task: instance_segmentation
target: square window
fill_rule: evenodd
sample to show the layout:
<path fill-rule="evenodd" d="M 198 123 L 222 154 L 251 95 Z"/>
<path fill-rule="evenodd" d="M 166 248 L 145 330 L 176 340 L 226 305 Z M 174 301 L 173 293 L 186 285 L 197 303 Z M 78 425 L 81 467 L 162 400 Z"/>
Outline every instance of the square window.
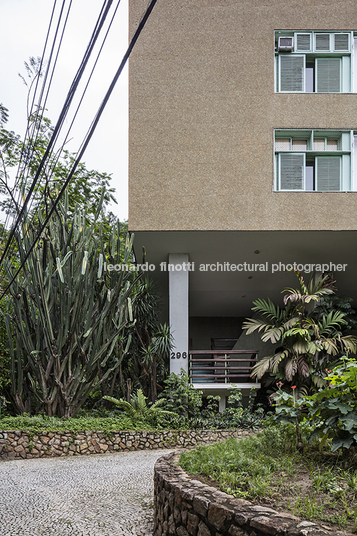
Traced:
<path fill-rule="evenodd" d="M 275 31 L 276 77 L 276 91 L 294 93 L 344 93 L 357 92 L 357 48 L 351 44 L 356 45 L 357 37 L 357 32 L 344 32 L 340 31 L 324 32 L 310 30 L 306 31 L 283 31 Z M 285 41 L 290 43 L 290 47 L 281 45 Z"/>
<path fill-rule="evenodd" d="M 316 129 L 312 130 L 300 129 L 287 130 L 277 129 L 275 133 L 275 162 L 276 190 L 281 191 L 305 191 L 328 192 L 351 191 L 357 183 L 353 175 L 357 175 L 357 167 L 352 165 L 352 158 L 357 137 L 357 132 L 349 130 L 329 130 Z"/>

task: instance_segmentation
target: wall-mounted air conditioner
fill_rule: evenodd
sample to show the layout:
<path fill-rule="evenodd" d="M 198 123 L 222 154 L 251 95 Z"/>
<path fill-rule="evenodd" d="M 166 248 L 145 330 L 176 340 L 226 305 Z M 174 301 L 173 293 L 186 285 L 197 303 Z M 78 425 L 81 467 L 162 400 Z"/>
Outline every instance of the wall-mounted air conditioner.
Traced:
<path fill-rule="evenodd" d="M 289 52 L 293 51 L 294 47 L 294 37 L 279 37 L 278 42 L 278 51 L 285 52 Z"/>

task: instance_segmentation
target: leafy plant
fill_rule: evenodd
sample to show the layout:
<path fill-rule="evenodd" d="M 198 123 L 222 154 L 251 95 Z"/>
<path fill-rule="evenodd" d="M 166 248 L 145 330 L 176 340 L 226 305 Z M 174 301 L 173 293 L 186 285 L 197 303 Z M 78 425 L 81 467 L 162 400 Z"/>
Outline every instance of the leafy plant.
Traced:
<path fill-rule="evenodd" d="M 126 373 L 146 394 L 151 402 L 156 402 L 158 387 L 162 389 L 159 384 L 166 375 L 166 368 L 173 342 L 168 324 L 158 324 L 159 302 L 155 286 L 153 282 L 149 277 L 145 277 L 137 282 L 133 289 L 132 298 L 133 314 L 136 321 L 130 332 L 131 338 L 131 344 L 129 352 L 126 359 Z M 123 395 L 125 390 L 122 385 L 122 389 Z"/>
<path fill-rule="evenodd" d="M 281 389 L 283 383 L 278 382 L 279 389 L 271 396 L 275 410 L 275 416 L 273 417 L 273 421 L 284 423 L 290 423 L 294 424 L 296 430 L 297 446 L 301 451 L 303 448 L 303 443 L 300 428 L 300 423 L 305 417 L 304 413 L 305 405 L 305 398 L 302 396 L 298 396 L 296 386 L 292 386 L 292 392 L 288 392 Z"/>
<path fill-rule="evenodd" d="M 344 313 L 345 324 L 340 327 L 343 334 L 348 333 L 355 333 L 357 329 L 357 318 L 356 311 L 352 307 L 351 303 L 354 302 L 352 298 L 345 296 L 341 296 L 334 294 L 330 294 L 321 298 L 314 308 L 313 312 L 315 319 L 320 319 L 324 316 L 327 316 L 332 311 L 339 311 Z"/>
<path fill-rule="evenodd" d="M 261 425 L 264 415 L 264 411 L 259 404 L 254 410 L 254 405 L 256 393 L 254 388 L 251 388 L 249 395 L 248 404 L 246 408 L 243 407 L 242 396 L 241 390 L 237 387 L 232 387 L 228 392 L 227 406 L 223 413 L 219 414 L 220 418 L 219 427 L 224 428 L 258 429 Z"/>
<path fill-rule="evenodd" d="M 181 375 L 171 374 L 165 382 L 165 390 L 160 394 L 160 399 L 164 399 L 165 403 L 164 407 L 178 414 L 175 418 L 170 418 L 161 422 L 165 426 L 171 425 L 176 428 L 223 429 L 241 428 L 250 429 L 256 429 L 260 427 L 264 416 L 264 411 L 260 406 L 255 409 L 253 408 L 255 397 L 254 388 L 250 391 L 248 407 L 243 408 L 242 399 L 242 394 L 240 388 L 233 388 L 228 391 L 228 397 L 227 406 L 223 413 L 219 412 L 219 396 L 207 396 L 204 400 L 201 392 L 194 388 L 189 382 L 187 374 L 182 370 Z"/>
<path fill-rule="evenodd" d="M 353 334 L 342 335 L 341 328 L 346 323 L 345 314 L 338 310 L 332 310 L 327 314 L 314 314 L 313 305 L 319 303 L 321 299 L 334 293 L 333 283 L 327 276 L 320 277 L 315 284 L 312 278 L 307 286 L 299 272 L 295 272 L 299 282 L 299 289 L 290 288 L 284 289 L 284 309 L 274 305 L 270 300 L 259 299 L 255 301 L 252 310 L 259 314 L 261 318 L 255 318 L 247 319 L 243 325 L 248 335 L 255 331 L 262 332 L 262 341 L 269 341 L 273 344 L 279 345 L 274 354 L 265 356 L 253 367 L 252 376 L 261 378 L 267 371 L 278 379 L 291 382 L 298 386 L 312 384 L 320 388 L 323 384 L 323 369 L 332 358 L 336 358 L 344 352 L 356 352 L 357 339 Z"/>
<path fill-rule="evenodd" d="M 333 452 L 340 448 L 355 450 L 357 446 L 357 359 L 345 357 L 340 364 L 331 370 L 325 378 L 328 382 L 328 386 L 309 397 L 304 398 L 309 410 L 309 417 L 315 429 L 311 436 L 311 440 L 318 439 L 322 447 L 328 439 L 332 439 L 332 450 Z"/>
<path fill-rule="evenodd" d="M 156 417 L 163 416 L 175 416 L 174 412 L 168 411 L 160 407 L 164 403 L 164 399 L 158 400 L 152 404 L 148 405 L 146 401 L 147 399 L 142 390 L 138 389 L 137 393 L 132 395 L 130 402 L 120 399 L 112 398 L 114 397 L 104 396 L 103 399 L 113 403 L 124 411 L 134 422 L 138 421 L 145 422 L 152 422 Z"/>
<path fill-rule="evenodd" d="M 202 405 L 202 392 L 194 388 L 189 382 L 188 376 L 182 369 L 180 376 L 173 373 L 171 373 L 164 383 L 165 387 L 163 391 L 160 395 L 159 399 L 164 401 L 164 406 L 167 410 L 175 413 L 179 416 L 181 423 L 195 419 L 199 417 Z"/>

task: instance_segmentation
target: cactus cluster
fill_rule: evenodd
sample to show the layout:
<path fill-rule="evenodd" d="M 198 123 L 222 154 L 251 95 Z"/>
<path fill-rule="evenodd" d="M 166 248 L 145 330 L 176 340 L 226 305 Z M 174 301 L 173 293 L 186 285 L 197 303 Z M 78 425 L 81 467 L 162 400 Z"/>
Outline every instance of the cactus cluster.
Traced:
<path fill-rule="evenodd" d="M 119 365 L 130 343 L 130 338 L 124 336 L 125 328 L 133 322 L 131 302 L 131 292 L 139 275 L 130 271 L 104 271 L 104 263 L 120 264 L 131 262 L 133 237 L 121 241 L 119 223 L 111 230 L 110 237 L 104 240 L 102 230 L 88 221 L 81 210 L 76 210 L 74 217 L 68 218 L 68 202 L 66 198 L 46 229 L 40 241 L 30 255 L 21 274 L 11 285 L 9 305 L 5 320 L 10 343 L 12 395 L 19 413 L 43 410 L 49 416 L 55 415 L 67 417 L 74 416 L 88 398 L 109 376 Z M 24 223 L 17 237 L 19 260 L 23 260 L 35 237 L 36 232 Z M 8 277 L 12 277 L 14 269 L 8 262 L 6 269 Z"/>

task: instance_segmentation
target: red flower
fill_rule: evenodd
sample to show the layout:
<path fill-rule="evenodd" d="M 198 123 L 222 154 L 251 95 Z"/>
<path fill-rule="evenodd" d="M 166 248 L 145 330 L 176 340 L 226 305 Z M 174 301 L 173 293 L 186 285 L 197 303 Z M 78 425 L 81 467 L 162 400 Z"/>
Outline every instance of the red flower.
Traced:
<path fill-rule="evenodd" d="M 295 385 L 293 386 L 290 387 L 293 389 L 293 390 L 297 388 L 296 387 Z"/>

